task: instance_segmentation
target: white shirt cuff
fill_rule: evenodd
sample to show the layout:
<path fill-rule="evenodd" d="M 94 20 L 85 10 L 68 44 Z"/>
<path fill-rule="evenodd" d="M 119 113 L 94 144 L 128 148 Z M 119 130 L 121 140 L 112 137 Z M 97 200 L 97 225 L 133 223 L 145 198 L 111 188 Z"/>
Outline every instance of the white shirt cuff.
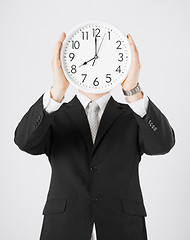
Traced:
<path fill-rule="evenodd" d="M 149 99 L 147 95 L 143 92 L 143 98 L 131 103 L 128 100 L 126 96 L 125 98 L 126 102 L 127 102 L 134 112 L 138 114 L 139 116 L 143 117 L 147 112 L 149 101 Z"/>
<path fill-rule="evenodd" d="M 55 101 L 55 100 L 50 97 L 50 90 L 49 90 L 45 92 L 43 98 L 43 107 L 46 111 L 46 112 L 50 113 L 59 109 L 62 104 L 64 103 L 65 97 L 64 97 L 60 103 Z"/>

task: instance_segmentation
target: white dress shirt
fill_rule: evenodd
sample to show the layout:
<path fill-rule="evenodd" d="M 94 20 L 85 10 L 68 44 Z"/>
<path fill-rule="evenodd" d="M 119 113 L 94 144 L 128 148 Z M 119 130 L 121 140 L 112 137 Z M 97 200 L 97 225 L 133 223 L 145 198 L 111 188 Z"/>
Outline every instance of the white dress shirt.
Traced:
<path fill-rule="evenodd" d="M 148 100 L 149 102 L 148 96 L 143 93 L 143 98 L 136 101 L 137 102 L 129 103 L 126 97 L 125 98 L 126 101 L 135 112 L 142 117 L 146 114 L 148 106 Z M 59 108 L 63 103 L 65 98 L 59 103 L 54 100 L 50 97 L 50 91 L 48 91 L 44 94 L 43 99 L 43 106 L 45 110 L 49 113 L 50 113 L 59 109 Z M 96 103 L 99 105 L 100 109 L 98 113 L 99 114 L 99 118 L 100 120 L 108 101 L 111 96 L 110 92 L 107 93 L 107 94 L 103 96 L 96 100 Z M 88 110 L 89 106 L 88 104 L 91 100 L 86 96 L 78 91 L 77 93 L 77 97 L 80 101 L 84 108 L 87 115 L 88 117 Z M 93 226 L 92 235 L 90 240 L 97 240 L 97 238 L 95 224 L 93 224 Z"/>
<path fill-rule="evenodd" d="M 135 113 L 142 117 L 146 114 L 148 108 L 148 104 L 149 100 L 148 96 L 143 92 L 143 98 L 131 103 L 127 100 L 127 97 L 125 97 L 125 100 L 129 105 Z M 50 90 L 49 90 L 47 91 L 46 91 L 43 97 L 43 106 L 46 111 L 46 112 L 50 113 L 59 109 L 59 108 L 65 101 L 65 96 L 60 103 L 58 102 L 57 102 L 50 97 Z M 109 91 L 107 94 L 96 100 L 96 101 L 99 105 L 101 110 L 100 109 L 99 113 L 100 119 L 102 115 L 106 105 L 111 95 Z M 76 95 L 77 95 L 77 97 L 80 101 L 84 108 L 86 112 L 88 112 L 88 108 L 86 109 L 87 106 L 90 100 L 90 99 L 78 91 Z"/>

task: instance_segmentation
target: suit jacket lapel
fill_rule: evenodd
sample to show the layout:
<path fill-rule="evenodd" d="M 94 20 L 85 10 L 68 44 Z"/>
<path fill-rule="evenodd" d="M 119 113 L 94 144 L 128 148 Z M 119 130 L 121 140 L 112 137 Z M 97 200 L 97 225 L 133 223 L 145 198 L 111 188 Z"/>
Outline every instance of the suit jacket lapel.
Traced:
<path fill-rule="evenodd" d="M 92 150 L 93 144 L 89 123 L 87 118 L 86 113 L 83 106 L 77 96 L 75 95 L 71 101 L 61 106 L 61 110 L 64 110 L 64 114 L 68 114 L 70 118 L 71 118 L 75 125 L 74 125 L 81 135 L 87 146 L 90 152 Z"/>
<path fill-rule="evenodd" d="M 114 100 L 115 99 L 111 96 L 109 100 L 108 101 L 102 116 L 100 120 L 100 122 L 99 126 L 95 140 L 91 154 L 91 155 L 94 153 L 102 139 L 105 134 L 111 126 L 116 120 L 118 117 L 124 114 L 124 111 L 122 111 L 123 108 L 121 104 Z"/>
<path fill-rule="evenodd" d="M 89 124 L 84 107 L 83 106 L 77 96 L 75 95 L 73 99 L 69 102 L 65 104 L 60 108 L 66 112 L 75 124 L 83 139 L 92 155 L 95 151 L 98 145 L 105 134 L 108 130 L 109 128 L 118 117 L 123 114 L 126 113 L 126 109 L 122 111 L 123 107 L 124 108 L 121 104 L 114 100 L 115 99 L 111 96 L 109 100 L 108 101 L 100 121 L 99 127 L 97 133 L 94 144 L 93 143 Z"/>

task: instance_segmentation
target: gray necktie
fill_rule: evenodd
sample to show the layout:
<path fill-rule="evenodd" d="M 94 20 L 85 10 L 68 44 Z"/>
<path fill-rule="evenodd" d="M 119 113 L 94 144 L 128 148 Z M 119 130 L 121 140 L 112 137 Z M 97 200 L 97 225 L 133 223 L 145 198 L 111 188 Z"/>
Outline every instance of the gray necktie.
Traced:
<path fill-rule="evenodd" d="M 88 114 L 88 118 L 91 131 L 93 142 L 93 144 L 97 133 L 100 120 L 98 114 L 100 108 L 98 104 L 96 102 L 90 101 L 88 105 L 89 105 Z M 95 236 L 93 232 L 91 235 L 91 239 L 89 240 L 95 240 Z"/>
<path fill-rule="evenodd" d="M 88 118 L 90 126 L 93 142 L 94 144 L 94 142 L 98 128 L 100 120 L 99 119 L 98 112 L 100 108 L 98 104 L 96 102 L 90 101 L 89 104 L 88 114 Z"/>

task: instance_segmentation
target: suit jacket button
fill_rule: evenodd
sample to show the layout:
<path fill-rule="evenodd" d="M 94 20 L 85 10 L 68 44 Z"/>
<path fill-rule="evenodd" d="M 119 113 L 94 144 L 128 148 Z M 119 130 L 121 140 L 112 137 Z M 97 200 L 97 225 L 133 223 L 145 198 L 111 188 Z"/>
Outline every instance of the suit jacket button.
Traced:
<path fill-rule="evenodd" d="M 96 203 L 98 200 L 98 198 L 94 197 L 93 196 L 91 200 L 93 201 L 92 202 Z"/>
<path fill-rule="evenodd" d="M 95 171 L 99 168 L 97 166 L 93 166 L 90 168 L 92 171 Z"/>

